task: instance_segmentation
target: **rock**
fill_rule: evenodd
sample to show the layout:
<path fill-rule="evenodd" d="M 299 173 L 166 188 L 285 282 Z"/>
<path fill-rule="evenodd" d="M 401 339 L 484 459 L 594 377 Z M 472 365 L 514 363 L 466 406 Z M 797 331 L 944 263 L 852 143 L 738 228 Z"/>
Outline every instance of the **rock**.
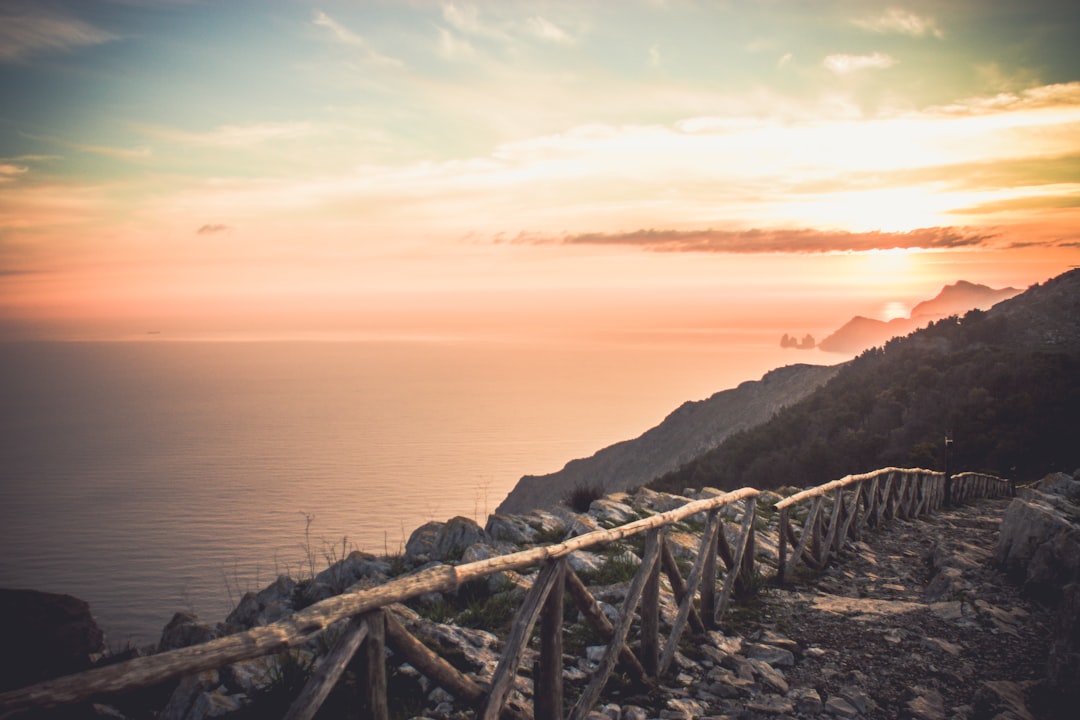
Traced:
<path fill-rule="evenodd" d="M 1080 481 L 1065 473 L 1058 472 L 1050 474 L 1034 484 L 1034 488 L 1043 493 L 1063 496 L 1067 500 L 1075 504 L 1080 503 Z"/>
<path fill-rule="evenodd" d="M 937 690 L 925 690 L 920 694 L 908 702 L 907 706 L 913 720 L 945 720 L 945 714 L 943 698 Z"/>
<path fill-rule="evenodd" d="M 1080 509 L 1061 496 L 1051 495 L 1034 490 L 1026 490 L 1021 497 L 1015 498 L 1006 509 L 994 555 L 995 560 L 1016 580 L 1023 582 L 1025 590 L 1044 601 L 1054 602 L 1060 595 L 1061 588 L 1070 583 L 1080 581 Z"/>
<path fill-rule="evenodd" d="M 750 659 L 749 661 L 752 665 L 756 674 L 760 679 L 764 687 L 775 692 L 782 693 L 787 693 L 789 689 L 788 684 L 785 679 L 783 673 L 762 660 Z"/>
<path fill-rule="evenodd" d="M 4 672 L 0 673 L 0 689 L 17 688 L 42 680 L 87 669 L 90 665 L 90 656 L 105 651 L 104 634 L 92 616 L 88 603 L 73 596 L 40 592 L 31 590 L 6 590 L 0 590 L 0 636 L 3 640 Z"/>
<path fill-rule="evenodd" d="M 164 628 L 156 651 L 162 652 L 174 649 L 200 644 L 219 637 L 220 633 L 215 628 L 200 622 L 195 614 L 186 612 L 177 612 Z"/>
<path fill-rule="evenodd" d="M 534 543 L 540 532 L 528 523 L 523 517 L 514 515 L 494 514 L 489 517 L 485 527 L 486 534 L 492 540 L 499 540 L 509 542 L 519 546 Z"/>
<path fill-rule="evenodd" d="M 448 521 L 440 530 L 436 541 L 434 558 L 442 560 L 458 559 L 465 549 L 474 544 L 483 542 L 487 539 L 484 531 L 474 520 L 461 516 L 457 516 Z"/>
<path fill-rule="evenodd" d="M 1062 601 L 1059 607 L 1047 665 L 1047 678 L 1051 691 L 1057 695 L 1059 704 L 1075 707 L 1080 701 L 1080 584 L 1076 583 L 1067 586 L 1062 593 Z"/>
<path fill-rule="evenodd" d="M 625 503 L 616 501 L 608 497 L 603 497 L 591 502 L 588 513 L 602 523 L 606 523 L 613 527 L 638 519 L 633 507 Z"/>
<path fill-rule="evenodd" d="M 648 713 L 644 708 L 634 705 L 624 705 L 622 708 L 622 712 L 619 720 L 648 720 Z"/>
<path fill-rule="evenodd" d="M 281 575 L 272 583 L 257 594 L 249 592 L 245 594 L 238 605 L 227 617 L 225 621 L 227 625 L 247 629 L 272 623 L 292 613 L 295 609 L 293 605 L 293 595 L 297 588 L 297 583 L 286 575 Z"/>
<path fill-rule="evenodd" d="M 570 553 L 567 557 L 568 563 L 575 573 L 581 574 L 598 571 L 603 566 L 604 560 L 601 556 L 585 550 L 580 550 Z"/>
<path fill-rule="evenodd" d="M 800 688 L 793 688 L 788 692 L 787 697 L 795 704 L 795 708 L 798 713 L 805 715 L 815 715 L 821 713 L 824 708 L 820 695 L 816 689 L 812 688 L 798 687 Z"/>
<path fill-rule="evenodd" d="M 335 563 L 314 577 L 315 582 L 325 585 L 333 589 L 337 594 L 361 580 L 369 580 L 379 582 L 385 581 L 390 570 L 390 564 L 384 559 L 380 559 L 373 555 L 359 551 L 354 551 L 345 558 Z"/>
<path fill-rule="evenodd" d="M 1028 709 L 1025 698 L 1026 692 L 1031 683 L 1020 683 L 1008 681 L 989 681 L 983 683 L 973 698 L 975 720 L 989 720 L 993 718 L 1000 718 L 1004 720 L 1034 720 L 1034 717 Z"/>
<path fill-rule="evenodd" d="M 773 666 L 790 667 L 794 665 L 795 660 L 794 655 L 791 651 L 771 645 L 756 643 L 751 643 L 746 646 L 746 658 L 761 660 Z"/>
<path fill-rule="evenodd" d="M 753 698 L 746 703 L 747 708 L 754 711 L 770 715 L 790 715 L 794 710 L 794 704 L 790 699 L 778 695 L 765 693 Z"/>
<path fill-rule="evenodd" d="M 961 654 L 962 648 L 958 645 L 943 639 L 929 637 L 925 637 L 922 642 L 923 647 L 957 657 Z"/>
<path fill-rule="evenodd" d="M 434 554 L 439 535 L 445 523 L 435 521 L 431 521 L 417 528 L 410 534 L 405 547 L 405 557 L 414 562 L 426 562 L 434 558 Z"/>
<path fill-rule="evenodd" d="M 635 507 L 647 509 L 657 513 L 666 512 L 681 507 L 691 501 L 690 498 L 665 492 L 660 492 L 644 487 L 634 492 L 633 503 Z"/>
<path fill-rule="evenodd" d="M 665 709 L 660 711 L 659 717 L 663 720 L 679 720 L 685 718 L 698 718 L 704 715 L 704 707 L 697 701 L 685 698 L 672 698 L 667 700 Z"/>
<path fill-rule="evenodd" d="M 850 702 L 838 696 L 832 696 L 825 702 L 825 712 L 832 715 L 843 718 L 854 718 L 859 714 L 857 709 Z"/>

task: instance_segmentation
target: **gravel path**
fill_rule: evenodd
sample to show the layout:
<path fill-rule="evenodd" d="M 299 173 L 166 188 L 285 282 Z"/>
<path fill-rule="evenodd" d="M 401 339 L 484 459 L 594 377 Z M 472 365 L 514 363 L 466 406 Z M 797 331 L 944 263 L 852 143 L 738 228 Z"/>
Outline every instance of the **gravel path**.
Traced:
<path fill-rule="evenodd" d="M 867 535 L 820 576 L 765 593 L 761 619 L 765 626 L 797 642 L 803 652 L 797 664 L 785 673 L 792 688 L 814 688 L 823 703 L 819 712 L 813 703 L 800 705 L 800 717 L 927 718 L 990 718 L 1007 709 L 1014 718 L 1076 717 L 1042 703 L 1033 683 L 1044 675 L 1053 622 L 1050 612 L 1026 599 L 993 567 L 991 559 L 1002 514 L 1009 500 L 983 500 L 922 519 L 894 522 L 882 530 Z"/>

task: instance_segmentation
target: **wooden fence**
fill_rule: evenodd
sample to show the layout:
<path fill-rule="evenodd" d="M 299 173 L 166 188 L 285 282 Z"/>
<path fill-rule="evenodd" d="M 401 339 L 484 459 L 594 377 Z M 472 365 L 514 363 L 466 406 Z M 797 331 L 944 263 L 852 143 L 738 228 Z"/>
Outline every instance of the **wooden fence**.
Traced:
<path fill-rule="evenodd" d="M 307 643 L 339 622 L 346 628 L 284 717 L 288 720 L 312 718 L 355 655 L 361 660 L 365 675 L 360 683 L 371 718 L 387 718 L 385 649 L 388 645 L 407 663 L 458 699 L 474 706 L 480 719 L 549 720 L 563 717 L 563 595 L 568 593 L 585 620 L 605 640 L 607 649 L 567 717 L 580 720 L 587 716 L 617 665 L 646 685 L 667 673 L 688 624 L 699 632 L 718 625 L 738 584 L 748 585 L 754 573 L 755 529 L 758 489 L 743 488 L 613 528 L 591 532 L 553 544 L 471 563 L 431 567 L 368 589 L 349 591 L 313 605 L 275 623 L 200 644 L 83 672 L 0 694 L 0 719 L 31 709 L 71 704 L 191 677 L 200 672 L 272 654 Z M 786 581 L 800 558 L 812 567 L 822 569 L 845 539 L 893 517 L 908 517 L 934 510 L 943 502 L 945 478 L 941 473 L 890 468 L 863 475 L 851 476 L 792 496 L 775 505 L 779 512 L 779 580 Z M 491 681 L 483 684 L 467 676 L 411 635 L 387 607 L 427 593 L 448 592 L 500 572 L 535 567 L 540 568 L 516 615 Z M 566 561 L 570 553 L 621 540 L 644 533 L 644 553 L 614 623 L 607 619 L 594 597 Z M 687 577 L 683 579 L 665 534 L 668 527 L 702 513 L 706 517 L 696 557 Z M 534 708 L 523 708 L 507 702 L 537 622 L 540 626 L 538 661 L 533 672 Z M 1000 479 L 965 473 L 954 477 L 956 499 L 1002 494 Z M 666 639 L 659 630 L 660 572 L 667 576 L 679 609 Z M 723 529 L 722 509 L 742 502 L 741 520 L 733 545 Z M 797 539 L 791 513 L 797 504 L 813 500 Z M 640 619 L 636 653 L 627 642 L 636 613 Z"/>
<path fill-rule="evenodd" d="M 774 505 L 779 514 L 777 579 L 782 583 L 788 582 L 800 560 L 814 570 L 823 570 L 833 553 L 839 550 L 849 538 L 858 539 L 865 527 L 875 527 L 894 518 L 909 518 L 930 513 L 949 503 L 958 503 L 974 497 L 1000 497 L 1011 493 L 1011 482 L 993 476 L 976 473 L 964 473 L 947 477 L 944 473 L 918 469 L 885 468 L 867 474 L 853 475 L 791 495 Z M 806 510 L 801 522 L 801 537 L 796 534 L 793 515 L 797 508 Z"/>
<path fill-rule="evenodd" d="M 594 531 L 560 542 L 472 563 L 432 567 L 369 589 L 351 591 L 322 601 L 275 623 L 203 643 L 51 680 L 0 695 L 0 718 L 30 709 L 64 705 L 156 685 L 240 661 L 254 659 L 306 643 L 341 620 L 349 624 L 285 716 L 289 720 L 312 718 L 354 655 L 360 651 L 367 676 L 361 684 L 368 696 L 365 701 L 373 718 L 387 718 L 385 648 L 388 643 L 407 662 L 456 697 L 476 706 L 479 719 L 535 717 L 539 720 L 563 717 L 562 618 L 564 590 L 569 594 L 588 623 L 606 640 L 608 648 L 568 717 L 579 720 L 589 713 L 618 663 L 644 683 L 666 672 L 688 623 L 699 629 L 713 627 L 728 605 L 737 580 L 753 572 L 754 522 L 758 490 L 748 488 L 705 499 L 611 529 Z M 426 593 L 447 592 L 502 571 L 520 570 L 541 566 L 516 615 L 491 682 L 481 686 L 414 638 L 385 608 Z M 566 562 L 570 553 L 645 533 L 644 554 L 614 624 L 607 619 L 594 598 Z M 686 579 L 682 578 L 664 532 L 669 526 L 702 513 L 707 517 L 695 563 Z M 541 623 L 539 659 L 532 712 L 506 703 L 536 622 Z M 674 624 L 665 641 L 659 631 L 660 571 L 667 575 L 679 606 Z M 743 518 L 735 544 L 730 545 L 723 531 L 721 508 L 741 502 Z M 641 642 L 637 654 L 629 648 L 627 640 L 639 604 Z M 723 582 L 717 594 L 718 558 L 725 566 Z"/>

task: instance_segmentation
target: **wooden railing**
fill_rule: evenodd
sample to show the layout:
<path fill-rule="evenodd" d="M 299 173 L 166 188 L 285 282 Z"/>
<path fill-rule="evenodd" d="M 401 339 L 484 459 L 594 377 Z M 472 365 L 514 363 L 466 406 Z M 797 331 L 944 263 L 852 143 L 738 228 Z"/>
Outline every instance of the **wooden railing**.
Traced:
<path fill-rule="evenodd" d="M 859 539 L 864 528 L 877 526 L 894 518 L 910 518 L 929 513 L 948 503 L 958 503 L 974 497 L 999 497 L 1011 493 L 1010 481 L 980 473 L 963 473 L 947 477 L 944 473 L 918 469 L 885 468 L 867 474 L 853 475 L 791 495 L 774 505 L 779 514 L 777 579 L 782 583 L 788 582 L 800 560 L 814 570 L 823 570 L 833 553 L 840 549 L 849 538 Z M 800 505 L 807 508 L 801 523 L 801 537 L 795 534 L 793 513 Z"/>
<path fill-rule="evenodd" d="M 562 618 L 564 590 L 570 595 L 585 619 L 607 642 L 607 649 L 568 717 L 579 720 L 587 716 L 618 663 L 646 684 L 669 670 L 681 636 L 689 623 L 699 630 L 714 626 L 729 604 L 737 580 L 745 581 L 753 571 L 754 521 L 759 490 L 745 488 L 644 518 L 612 529 L 595 531 L 560 542 L 472 563 L 432 567 L 368 589 L 356 590 L 326 599 L 273 624 L 191 646 L 51 680 L 0 695 L 0 718 L 31 709 L 64 705 L 159 684 L 302 645 L 342 620 L 348 625 L 285 717 L 289 720 L 311 719 L 356 653 L 363 653 L 366 676 L 361 683 L 372 718 L 387 717 L 385 650 L 387 643 L 407 662 L 456 697 L 476 706 L 479 719 L 534 717 L 541 720 L 563 717 Z M 386 607 L 429 593 L 447 592 L 499 572 L 540 565 L 539 572 L 516 615 L 491 681 L 483 685 L 462 673 L 411 635 Z M 644 553 L 614 624 L 608 620 L 585 585 L 567 563 L 570 553 L 645 533 Z M 664 529 L 703 512 L 707 518 L 695 561 L 686 580 L 681 576 Z M 536 622 L 541 623 L 538 671 L 534 676 L 534 712 L 506 703 Z M 665 640 L 659 632 L 660 571 L 667 574 L 679 607 L 672 629 Z M 731 546 L 723 530 L 721 508 L 742 502 L 742 519 L 735 544 Z M 639 604 L 641 642 L 636 654 L 626 643 Z M 717 595 L 718 557 L 724 564 L 723 582 Z"/>
<path fill-rule="evenodd" d="M 738 584 L 749 585 L 754 574 L 755 528 L 758 489 L 744 488 L 606 530 L 599 530 L 551 544 L 471 563 L 431 567 L 372 588 L 349 591 L 313 605 L 275 623 L 200 644 L 83 672 L 0 694 L 0 719 L 28 710 L 70 704 L 186 678 L 180 689 L 197 673 L 272 654 L 307 643 L 337 623 L 346 624 L 334 645 L 285 716 L 286 720 L 305 720 L 313 717 L 354 656 L 364 661 L 360 686 L 372 718 L 387 718 L 385 650 L 388 644 L 402 660 L 459 699 L 475 707 L 479 719 L 550 720 L 563 717 L 563 593 L 569 594 L 585 621 L 606 641 L 606 650 L 568 716 L 573 720 L 586 718 L 617 665 L 638 681 L 648 685 L 667 673 L 688 624 L 699 632 L 718 625 Z M 845 541 L 894 517 L 910 517 L 936 510 L 946 499 L 946 477 L 940 472 L 888 468 L 867 474 L 851 476 L 792 495 L 778 502 L 778 581 L 787 582 L 799 561 L 821 570 Z M 487 683 L 473 679 L 427 648 L 397 620 L 390 606 L 428 593 L 447 592 L 503 571 L 536 567 L 540 568 L 514 619 L 494 673 Z M 566 562 L 569 554 L 644 533 L 644 553 L 614 623 L 607 619 L 593 595 Z M 667 528 L 701 513 L 706 518 L 694 563 L 684 579 L 667 540 Z M 533 711 L 507 702 L 536 622 L 540 623 L 538 662 L 534 668 Z M 1010 484 L 992 476 L 966 473 L 951 477 L 952 500 L 1007 494 Z M 659 629 L 660 572 L 667 576 L 679 609 L 665 639 Z M 733 545 L 723 527 L 722 509 L 742 502 L 739 525 Z M 636 653 L 627 642 L 636 610 L 640 620 Z M 809 504 L 801 523 L 801 538 L 796 533 L 797 509 Z"/>

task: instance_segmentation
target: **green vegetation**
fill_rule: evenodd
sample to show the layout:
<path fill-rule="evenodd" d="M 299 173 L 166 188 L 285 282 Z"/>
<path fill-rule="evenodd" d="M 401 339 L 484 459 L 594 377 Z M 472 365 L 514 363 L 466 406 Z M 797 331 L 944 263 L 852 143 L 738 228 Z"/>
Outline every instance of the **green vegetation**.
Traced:
<path fill-rule="evenodd" d="M 950 469 L 983 471 L 1018 479 L 1036 478 L 1055 470 L 1071 471 L 1080 464 L 1080 412 L 1080 354 L 1027 349 L 1020 338 L 1027 328 L 1009 316 L 972 311 L 961 320 L 954 317 L 931 324 L 928 328 L 863 353 L 808 398 L 779 412 L 770 422 L 731 436 L 717 448 L 653 482 L 653 488 L 670 491 L 707 486 L 728 490 L 746 486 L 768 489 L 790 484 L 808 486 L 888 465 L 944 470 L 944 437 L 952 436 Z"/>
<path fill-rule="evenodd" d="M 603 490 L 598 486 L 577 485 L 564 500 L 565 504 L 576 513 L 584 513 L 588 512 L 590 506 L 593 501 L 603 496 Z"/>

